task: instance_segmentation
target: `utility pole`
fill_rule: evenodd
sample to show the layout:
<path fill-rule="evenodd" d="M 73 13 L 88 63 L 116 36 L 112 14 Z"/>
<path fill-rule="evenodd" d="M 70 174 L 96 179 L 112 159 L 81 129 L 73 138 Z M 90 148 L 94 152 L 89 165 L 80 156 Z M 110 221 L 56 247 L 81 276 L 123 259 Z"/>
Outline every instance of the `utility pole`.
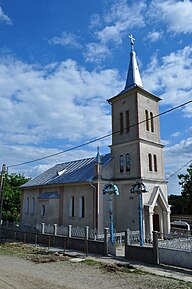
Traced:
<path fill-rule="evenodd" d="M 5 182 L 5 176 L 7 171 L 6 166 L 4 163 L 2 166 L 1 176 L 0 191 L 0 225 L 1 223 L 2 217 L 3 201 L 4 186 Z"/>

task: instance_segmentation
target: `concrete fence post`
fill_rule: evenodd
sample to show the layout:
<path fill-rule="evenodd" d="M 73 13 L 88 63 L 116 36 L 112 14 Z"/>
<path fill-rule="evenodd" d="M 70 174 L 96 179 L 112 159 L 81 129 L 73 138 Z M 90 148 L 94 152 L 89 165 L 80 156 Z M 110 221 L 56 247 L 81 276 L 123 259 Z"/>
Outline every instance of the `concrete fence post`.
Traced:
<path fill-rule="evenodd" d="M 125 257 L 126 259 L 128 249 L 128 245 L 130 245 L 130 235 L 129 231 L 131 230 L 128 229 L 126 230 L 125 231 Z"/>
<path fill-rule="evenodd" d="M 53 235 L 56 236 L 57 234 L 57 224 L 54 224 L 53 227 Z"/>
<path fill-rule="evenodd" d="M 67 248 L 69 248 L 69 245 L 72 231 L 72 225 L 68 225 L 67 239 Z"/>
<path fill-rule="evenodd" d="M 41 223 L 41 234 L 45 234 L 45 223 Z"/>
<path fill-rule="evenodd" d="M 155 265 L 159 264 L 159 255 L 158 240 L 158 233 L 155 231 L 153 231 L 153 256 L 154 264 L 157 264 Z"/>
<path fill-rule="evenodd" d="M 108 256 L 108 240 L 109 228 L 104 228 L 104 255 L 107 256 Z"/>
<path fill-rule="evenodd" d="M 88 255 L 88 244 L 89 230 L 89 226 L 85 226 L 84 230 L 85 229 L 84 241 L 85 239 L 85 248 L 86 258 Z"/>

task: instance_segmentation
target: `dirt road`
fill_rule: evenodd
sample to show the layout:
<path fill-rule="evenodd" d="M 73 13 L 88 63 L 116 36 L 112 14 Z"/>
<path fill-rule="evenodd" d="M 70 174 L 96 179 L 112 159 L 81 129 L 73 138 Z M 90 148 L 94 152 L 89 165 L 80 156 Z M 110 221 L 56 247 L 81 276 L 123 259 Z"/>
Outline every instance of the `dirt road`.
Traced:
<path fill-rule="evenodd" d="M 146 289 L 150 288 L 154 289 L 163 288 L 169 289 L 184 288 L 192 288 L 192 283 L 184 283 L 180 281 L 144 273 L 138 272 L 131 272 L 127 273 L 119 271 L 114 272 L 105 268 L 101 268 L 98 266 L 92 266 L 78 262 L 74 262 L 68 260 L 50 263 L 44 263 L 36 264 L 30 261 L 14 256 L 0 255 L 0 289 L 62 289 L 88 289 L 92 288 L 95 289 L 100 288 L 104 289 L 109 288 L 115 288 Z"/>

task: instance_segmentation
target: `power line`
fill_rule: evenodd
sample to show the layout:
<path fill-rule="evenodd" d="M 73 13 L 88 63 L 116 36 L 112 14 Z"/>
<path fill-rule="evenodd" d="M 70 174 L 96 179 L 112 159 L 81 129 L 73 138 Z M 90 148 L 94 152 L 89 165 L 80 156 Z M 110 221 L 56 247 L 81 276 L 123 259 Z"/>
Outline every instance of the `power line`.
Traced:
<path fill-rule="evenodd" d="M 192 162 L 192 158 L 191 160 L 187 162 L 187 163 L 183 165 L 176 171 L 165 179 L 166 180 L 167 180 L 172 177 L 185 167 L 190 163 Z"/>
<path fill-rule="evenodd" d="M 65 153 L 82 147 L 86 146 L 90 144 L 106 138 L 115 134 L 120 133 L 121 129 L 117 131 L 113 132 L 97 138 L 84 143 L 70 148 L 57 153 L 51 154 L 43 157 L 28 161 L 8 166 L 8 168 L 20 166 L 35 162 L 49 158 Z M 171 112 L 182 107 L 191 103 L 192 103 L 192 100 L 186 102 L 172 108 L 156 115 L 146 120 L 144 120 L 129 126 L 129 128 L 131 128 L 146 122 L 147 121 L 151 119 L 153 119 Z M 124 128 L 123 130 L 127 129 L 128 128 Z"/>

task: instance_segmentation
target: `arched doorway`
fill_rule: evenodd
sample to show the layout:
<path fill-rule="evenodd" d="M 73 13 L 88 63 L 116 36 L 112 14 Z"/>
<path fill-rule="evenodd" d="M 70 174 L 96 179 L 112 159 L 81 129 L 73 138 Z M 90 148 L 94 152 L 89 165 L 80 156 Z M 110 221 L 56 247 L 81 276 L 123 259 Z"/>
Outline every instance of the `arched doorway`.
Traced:
<path fill-rule="evenodd" d="M 153 214 L 153 230 L 159 232 L 160 232 L 160 227 L 159 218 L 159 214 Z"/>

